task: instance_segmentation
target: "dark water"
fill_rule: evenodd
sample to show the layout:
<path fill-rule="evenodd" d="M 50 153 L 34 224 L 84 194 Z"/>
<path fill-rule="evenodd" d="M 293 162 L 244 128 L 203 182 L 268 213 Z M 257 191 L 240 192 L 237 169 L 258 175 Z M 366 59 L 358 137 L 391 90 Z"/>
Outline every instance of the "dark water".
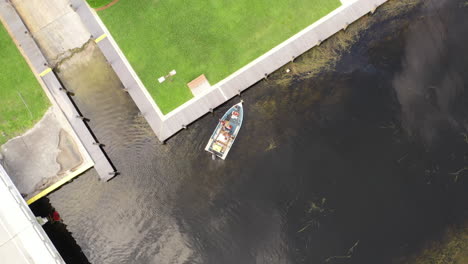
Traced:
<path fill-rule="evenodd" d="M 80 246 L 78 245 L 69 232 L 66 225 L 59 221 L 55 222 L 50 221 L 55 208 L 52 207 L 48 198 L 44 197 L 30 205 L 30 207 L 36 217 L 37 216 L 49 218 L 49 222 L 44 225 L 43 224 L 43 228 L 64 260 L 68 264 L 72 264 L 76 263 L 83 264 L 89 264 L 87 258 L 81 250 Z"/>
<path fill-rule="evenodd" d="M 320 52 L 340 55 L 336 63 L 315 74 L 313 69 L 319 61 L 312 51 L 288 66 L 295 75 L 288 74 L 282 69 L 243 94 L 245 113 L 243 128 L 226 161 L 213 161 L 203 149 L 218 119 L 238 98 L 231 100 L 212 115 L 206 116 L 161 146 L 97 50 L 91 45 L 83 53 L 62 66 L 59 73 L 65 86 L 76 93 L 75 99 L 83 114 L 91 119 L 90 124 L 99 140 L 105 144 L 109 156 L 122 174 L 107 183 L 99 182 L 93 169 L 49 196 L 52 205 L 57 209 L 91 263 L 388 263 L 417 251 L 428 239 L 437 239 L 446 227 L 464 223 L 468 218 L 468 171 L 452 174 L 467 166 L 468 143 L 462 134 L 467 133 L 468 117 L 467 73 L 468 8 L 464 2 L 454 0 L 421 4 L 411 8 L 392 1 L 374 15 L 352 25 L 348 31 L 363 29 L 350 46 L 342 50 L 337 49 L 341 34 L 323 43 Z"/>

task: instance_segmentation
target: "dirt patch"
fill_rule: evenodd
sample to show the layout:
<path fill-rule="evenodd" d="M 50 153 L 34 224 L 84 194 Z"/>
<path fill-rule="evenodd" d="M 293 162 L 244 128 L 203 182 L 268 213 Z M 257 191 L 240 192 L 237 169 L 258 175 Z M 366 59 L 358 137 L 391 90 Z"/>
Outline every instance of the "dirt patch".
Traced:
<path fill-rule="evenodd" d="M 96 8 L 94 9 L 97 11 L 101 11 L 106 9 L 109 8 L 114 5 L 118 2 L 120 1 L 118 0 L 113 0 L 113 1 L 106 5 L 102 7 Z"/>

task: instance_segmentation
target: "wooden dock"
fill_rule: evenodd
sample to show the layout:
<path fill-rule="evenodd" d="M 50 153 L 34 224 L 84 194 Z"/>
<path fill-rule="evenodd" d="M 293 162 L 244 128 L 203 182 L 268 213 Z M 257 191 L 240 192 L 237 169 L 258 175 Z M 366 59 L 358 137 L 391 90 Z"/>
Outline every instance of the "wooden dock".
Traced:
<path fill-rule="evenodd" d="M 61 84 L 52 70 L 48 65 L 47 61 L 43 54 L 13 6 L 9 2 L 3 1 L 0 4 L 0 19 L 16 43 L 21 52 L 30 66 L 34 74 L 39 77 L 42 85 L 52 102 L 59 107 L 69 123 L 89 154 L 94 163 L 94 166 L 99 175 L 100 179 L 106 181 L 115 176 L 115 170 L 105 154 L 101 146 L 94 143 L 97 141 L 78 110 L 73 103 L 71 98 Z"/>
<path fill-rule="evenodd" d="M 308 50 L 312 48 L 341 30 L 345 30 L 349 25 L 363 16 L 374 11 L 388 0 L 350 0 L 342 1 L 343 5 L 321 19 L 287 40 L 218 83 L 200 95 L 193 98 L 168 114 L 164 116 L 139 78 L 103 23 L 94 11 L 82 0 L 70 0 L 73 7 L 95 39 L 102 51 L 120 79 L 159 139 L 164 141 L 193 122 L 264 78 L 284 65 L 290 62 Z"/>

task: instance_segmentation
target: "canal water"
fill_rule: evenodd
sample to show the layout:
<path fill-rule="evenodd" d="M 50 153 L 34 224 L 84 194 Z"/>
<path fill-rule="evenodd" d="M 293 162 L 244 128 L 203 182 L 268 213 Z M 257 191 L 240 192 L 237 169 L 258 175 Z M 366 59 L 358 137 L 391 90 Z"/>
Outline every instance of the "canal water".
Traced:
<path fill-rule="evenodd" d="M 244 125 L 226 161 L 214 160 L 203 149 L 222 114 L 241 98 L 235 98 L 161 145 L 95 46 L 91 43 L 80 53 L 60 65 L 59 76 L 66 87 L 75 93 L 74 99 L 113 162 L 121 174 L 109 182 L 99 182 L 95 171 L 91 170 L 48 196 L 51 204 L 61 215 L 67 227 L 91 263 L 361 263 L 392 263 L 408 255 L 417 253 L 429 241 L 439 239 L 446 228 L 464 224 L 468 219 L 468 154 L 468 94 L 466 89 L 468 81 L 468 5 L 466 1 L 429 1 L 404 0 L 388 2 L 372 16 L 365 17 L 272 75 L 269 79 L 258 83 L 242 95 L 245 105 Z"/>

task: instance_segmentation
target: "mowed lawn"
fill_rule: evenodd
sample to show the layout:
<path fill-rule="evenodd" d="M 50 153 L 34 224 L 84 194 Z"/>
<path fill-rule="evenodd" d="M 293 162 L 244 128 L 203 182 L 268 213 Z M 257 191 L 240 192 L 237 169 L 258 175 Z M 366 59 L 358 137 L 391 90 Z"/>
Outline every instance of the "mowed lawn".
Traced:
<path fill-rule="evenodd" d="M 0 57 L 2 62 L 0 65 L 0 145 L 4 144 L 7 140 L 20 135 L 35 124 L 43 115 L 49 106 L 49 101 L 30 69 L 25 60 L 1 23 L 0 24 Z"/>
<path fill-rule="evenodd" d="M 111 0 L 87 0 L 88 4 L 93 8 L 98 8 L 104 6 L 109 3 L 113 1 Z"/>
<path fill-rule="evenodd" d="M 186 84 L 200 75 L 205 74 L 212 86 L 218 82 L 316 21 L 341 5 L 339 0 L 184 0 L 121 0 L 116 4 L 98 13 L 104 22 L 163 113 L 167 113 L 193 97 Z M 159 85 L 157 78 L 166 75 L 174 68 L 178 72 L 172 80 Z"/>

